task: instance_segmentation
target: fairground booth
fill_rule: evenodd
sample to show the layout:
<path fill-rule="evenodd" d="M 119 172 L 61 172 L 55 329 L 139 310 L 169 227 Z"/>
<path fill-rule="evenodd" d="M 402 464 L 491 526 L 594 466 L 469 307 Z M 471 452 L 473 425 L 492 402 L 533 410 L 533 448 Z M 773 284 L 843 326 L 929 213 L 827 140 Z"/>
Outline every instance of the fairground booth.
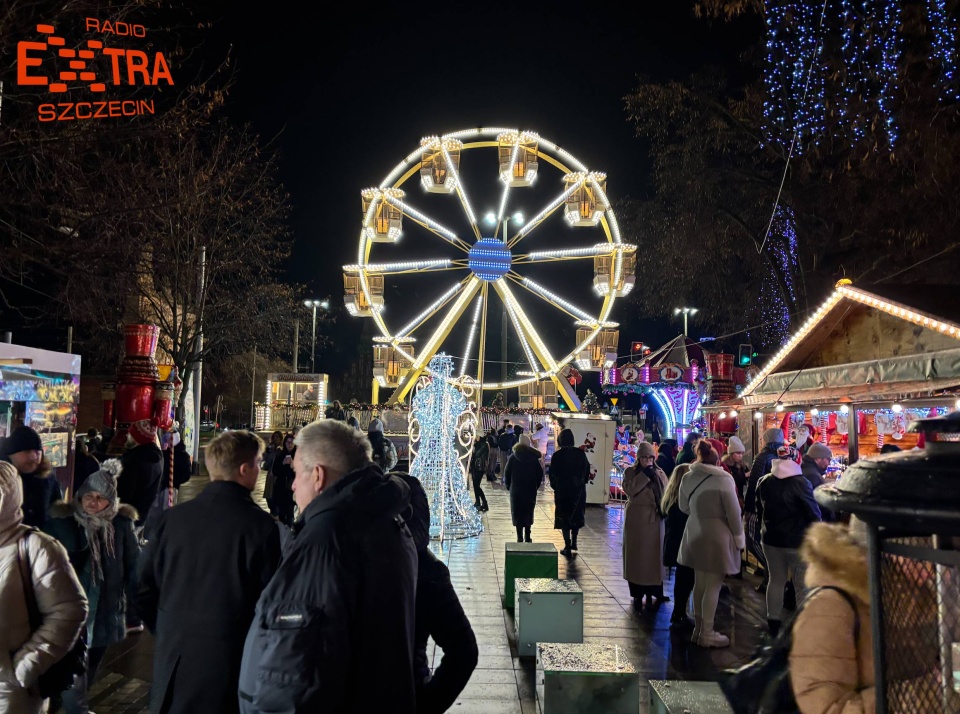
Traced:
<path fill-rule="evenodd" d="M 783 428 L 785 441 L 793 441 L 799 433 L 828 445 L 834 456 L 828 477 L 838 477 L 851 462 L 878 454 L 889 443 L 904 451 L 922 445 L 922 434 L 907 432 L 908 425 L 918 419 L 947 414 L 960 405 L 960 308 L 955 288 L 932 286 L 856 286 L 844 279 L 808 320 L 733 399 L 706 407 L 709 423 L 721 437 L 735 431 L 754 454 L 759 448 L 759 436 L 770 427 Z"/>
<path fill-rule="evenodd" d="M 54 468 L 62 490 L 66 493 L 72 483 L 81 358 L 77 355 L 26 347 L 8 343 L 0 343 L 0 438 L 8 436 L 18 426 L 25 425 L 34 429 L 40 436 L 45 458 Z"/>
<path fill-rule="evenodd" d="M 328 374 L 290 373 L 271 373 L 267 376 L 265 401 L 255 405 L 255 428 L 260 431 L 288 431 L 301 424 L 311 422 L 323 416 L 328 392 Z"/>

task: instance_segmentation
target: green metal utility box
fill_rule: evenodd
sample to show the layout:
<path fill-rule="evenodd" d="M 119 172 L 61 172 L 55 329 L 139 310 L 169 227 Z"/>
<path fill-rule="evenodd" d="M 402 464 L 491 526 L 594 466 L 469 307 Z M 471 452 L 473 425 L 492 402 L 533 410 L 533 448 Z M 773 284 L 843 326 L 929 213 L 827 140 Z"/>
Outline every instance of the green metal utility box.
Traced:
<path fill-rule="evenodd" d="M 551 543 L 520 543 L 506 542 L 505 547 L 504 592 L 502 606 L 512 612 L 515 605 L 515 578 L 541 578 L 558 579 L 558 552 L 556 546 Z"/>

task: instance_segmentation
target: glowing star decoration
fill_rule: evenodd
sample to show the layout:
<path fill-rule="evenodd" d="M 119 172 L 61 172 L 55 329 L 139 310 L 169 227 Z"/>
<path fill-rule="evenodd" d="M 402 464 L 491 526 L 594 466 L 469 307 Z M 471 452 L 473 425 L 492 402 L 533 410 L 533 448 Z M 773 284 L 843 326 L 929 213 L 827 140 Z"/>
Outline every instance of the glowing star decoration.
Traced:
<path fill-rule="evenodd" d="M 472 400 L 476 394 L 476 381 L 466 377 L 452 383 L 453 359 L 441 352 L 431 359 L 429 366 L 431 376 L 421 376 L 412 400 L 409 422 L 411 464 L 410 473 L 419 479 L 427 494 L 431 512 L 430 536 L 441 541 L 477 536 L 483 529 L 479 514 L 473 506 L 473 499 L 469 489 L 467 468 L 477 429 L 477 404 Z"/>

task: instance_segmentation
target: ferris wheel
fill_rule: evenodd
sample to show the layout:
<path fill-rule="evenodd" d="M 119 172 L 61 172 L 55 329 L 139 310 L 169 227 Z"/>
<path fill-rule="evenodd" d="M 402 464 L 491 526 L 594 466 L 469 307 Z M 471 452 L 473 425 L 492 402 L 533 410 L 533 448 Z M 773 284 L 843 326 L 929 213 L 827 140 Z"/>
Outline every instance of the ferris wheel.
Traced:
<path fill-rule="evenodd" d="M 454 379 L 471 378 L 485 392 L 518 387 L 529 394 L 544 388 L 576 410 L 580 403 L 567 377 L 572 366 L 591 371 L 616 366 L 618 324 L 609 320 L 615 301 L 633 288 L 637 246 L 623 242 L 606 190 L 606 174 L 589 170 L 571 154 L 533 132 L 499 128 L 477 128 L 426 138 L 375 187 L 361 191 L 362 218 L 356 263 L 344 266 L 345 304 L 351 315 L 373 319 L 380 334 L 374 338 L 374 404 L 380 387 L 395 387 L 389 403 L 402 402 L 436 353 L 443 352 L 456 358 Z M 492 378 L 502 360 L 488 345 L 488 335 L 502 337 L 505 331 L 522 347 L 523 368 L 509 378 Z M 406 279 L 437 296 L 415 308 L 418 314 L 393 317 L 408 307 L 387 305 L 392 286 Z M 593 261 L 592 283 L 568 281 L 565 271 L 576 261 Z M 572 320 L 577 336 L 558 350 L 553 338 L 559 320 Z M 485 192 L 493 208 L 481 216 L 472 200 Z M 545 198 L 543 169 L 555 169 L 556 193 L 548 184 Z M 592 309 L 578 305 L 591 295 L 596 303 Z M 522 212 L 513 207 L 518 194 L 525 203 Z M 548 243 L 533 251 L 536 240 Z M 418 177 L 421 190 L 414 195 Z"/>

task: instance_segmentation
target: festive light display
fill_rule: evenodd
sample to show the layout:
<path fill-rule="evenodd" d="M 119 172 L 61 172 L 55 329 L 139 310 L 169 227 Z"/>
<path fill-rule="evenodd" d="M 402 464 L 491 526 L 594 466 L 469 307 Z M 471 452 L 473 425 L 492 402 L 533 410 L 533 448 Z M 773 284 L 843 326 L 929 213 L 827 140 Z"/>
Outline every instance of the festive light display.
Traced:
<path fill-rule="evenodd" d="M 411 457 L 410 473 L 419 479 L 427 494 L 431 512 L 430 536 L 441 541 L 477 536 L 483 529 L 479 513 L 474 507 L 468 484 L 468 466 L 477 430 L 476 402 L 471 401 L 477 392 L 476 383 L 468 378 L 458 380 L 457 385 L 452 384 L 453 359 L 440 352 L 430 362 L 430 370 L 435 377 L 425 376 L 420 378 L 412 401 L 409 419 L 409 446 Z"/>
<path fill-rule="evenodd" d="M 487 381 L 482 388 L 494 390 L 529 384 L 547 377 L 555 382 L 572 410 L 579 407 L 575 392 L 565 388 L 560 372 L 588 347 L 600 325 L 608 323 L 615 301 L 627 291 L 616 288 L 601 296 L 594 309 L 585 310 L 536 283 L 525 283 L 523 272 L 531 263 L 583 259 L 605 260 L 607 267 L 601 270 L 595 261 L 593 279 L 596 284 L 598 271 L 618 287 L 635 268 L 633 256 L 638 247 L 623 243 L 602 173 L 592 171 L 566 151 L 536 134 L 512 129 L 483 127 L 423 138 L 419 146 L 394 167 L 377 188 L 367 189 L 365 209 L 355 261 L 345 267 L 345 302 L 354 315 L 372 318 L 381 336 L 410 367 L 389 399 L 392 404 L 404 400 L 422 372 L 430 375 L 430 358 L 442 350 L 450 352 L 447 342 L 462 321 L 470 321 L 470 333 L 464 336 L 470 350 L 480 349 L 463 362 L 473 376 L 491 375 L 497 370 L 481 368 L 487 363 L 485 331 L 489 312 L 496 309 L 487 285 L 492 285 L 510 317 L 510 326 L 531 365 L 531 376 L 509 381 Z M 495 215 L 502 223 L 513 188 L 533 182 L 539 168 L 553 167 L 565 177 L 563 193 L 522 214 L 534 216 L 515 233 L 492 237 L 481 234 L 465 181 L 459 172 L 462 152 L 493 148 L 500 154 L 496 185 L 502 188 Z M 394 295 L 394 276 L 422 271 L 462 271 L 467 274 L 412 320 L 405 314 L 397 321 L 408 323 L 399 330 L 384 318 L 384 295 Z M 561 359 L 554 359 L 541 336 L 542 326 L 533 324 L 508 288 L 509 280 L 522 285 L 537 299 L 558 311 L 594 327 Z M 426 208 L 414 207 L 402 187 L 417 176 L 423 188 L 431 194 L 456 194 L 463 215 L 454 228 L 452 211 L 444 212 L 444 224 L 434 219 Z M 550 238 L 554 250 L 521 254 L 515 246 L 552 217 L 560 220 L 564 232 Z M 599 218 L 596 226 L 569 226 L 563 219 L 566 201 L 583 188 L 591 216 Z M 445 251 L 454 248 L 463 253 L 450 259 L 431 256 L 418 260 L 417 247 L 407 245 L 425 232 L 441 237 Z M 389 232 L 397 219 L 407 219 L 403 232 Z M 484 298 L 471 310 L 471 302 L 482 289 Z M 420 353 L 414 355 L 409 346 L 416 338 Z M 379 259 L 382 251 L 394 251 L 389 259 Z M 399 244 L 403 243 L 403 258 L 397 261 Z M 564 246 L 563 237 L 578 234 Z M 428 250 L 433 250 L 437 241 L 430 239 Z M 470 228 L 462 231 L 463 217 Z"/>
<path fill-rule="evenodd" d="M 839 0 L 833 3 L 822 0 L 769 0 L 764 3 L 767 30 L 764 117 L 764 134 L 767 141 L 786 149 L 792 145 L 795 154 L 818 142 L 824 130 L 826 106 L 830 103 L 839 121 L 834 131 L 838 137 L 847 136 L 852 146 L 864 138 L 870 125 L 879 125 L 886 136 L 888 148 L 892 149 L 897 142 L 899 131 L 894 108 L 899 98 L 898 76 L 902 69 L 903 24 L 904 0 Z M 944 0 L 926 0 L 928 54 L 931 63 L 939 69 L 937 84 L 941 99 L 949 101 L 960 99 L 957 71 L 957 37 L 955 23 Z M 839 36 L 838 55 L 832 59 L 824 56 L 824 48 L 831 46 L 832 36 Z"/>
<path fill-rule="evenodd" d="M 778 206 L 774 217 L 767 248 L 772 254 L 772 261 L 781 274 L 791 302 L 795 301 L 794 278 L 798 271 L 797 252 L 797 239 L 793 212 L 789 207 Z M 790 309 L 781 292 L 780 282 L 774 274 L 768 273 L 761 286 L 760 311 L 761 322 L 765 325 L 761 328 L 761 341 L 764 345 L 778 347 L 784 343 L 789 335 L 790 321 Z"/>

